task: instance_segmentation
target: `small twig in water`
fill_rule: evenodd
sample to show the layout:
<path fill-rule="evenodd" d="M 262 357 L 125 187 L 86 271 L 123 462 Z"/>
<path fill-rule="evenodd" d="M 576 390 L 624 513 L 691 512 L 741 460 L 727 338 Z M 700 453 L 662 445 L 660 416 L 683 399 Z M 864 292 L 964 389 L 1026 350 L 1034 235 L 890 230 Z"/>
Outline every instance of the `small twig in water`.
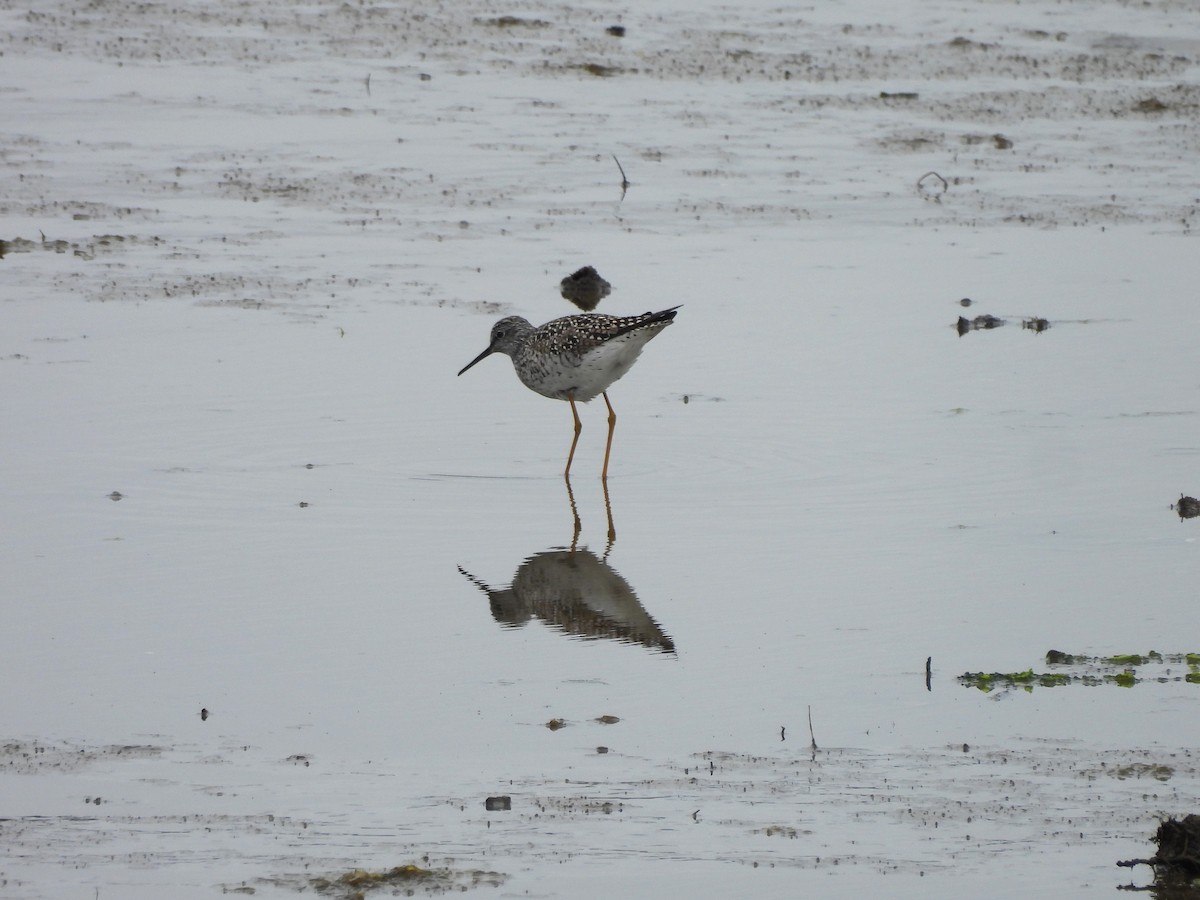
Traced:
<path fill-rule="evenodd" d="M 613 153 L 612 157 L 620 172 L 622 180 L 621 183 L 622 192 L 621 199 L 623 200 L 628 189 L 631 185 L 617 157 Z"/>
<path fill-rule="evenodd" d="M 811 711 L 811 706 L 808 706 L 808 723 L 810 731 L 811 749 L 815 752 L 818 748 L 815 740 L 815 736 L 813 729 Z"/>
<path fill-rule="evenodd" d="M 918 190 L 922 190 L 924 181 L 931 176 L 936 179 L 941 183 L 941 190 L 938 194 L 948 192 L 948 182 L 939 174 L 934 171 L 930 171 L 921 176 L 917 182 L 917 186 Z"/>

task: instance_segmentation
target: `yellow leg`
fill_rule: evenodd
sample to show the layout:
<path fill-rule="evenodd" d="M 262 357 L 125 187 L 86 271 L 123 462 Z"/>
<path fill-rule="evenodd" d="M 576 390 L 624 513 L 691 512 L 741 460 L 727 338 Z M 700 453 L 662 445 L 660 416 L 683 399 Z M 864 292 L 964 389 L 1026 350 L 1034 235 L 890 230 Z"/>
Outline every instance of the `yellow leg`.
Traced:
<path fill-rule="evenodd" d="M 609 411 L 608 423 L 609 427 L 604 462 L 602 472 L 602 481 L 606 481 L 610 454 L 613 435 L 616 422 L 616 414 L 612 407 L 606 392 L 601 392 Z"/>
<path fill-rule="evenodd" d="M 564 474 L 564 478 L 569 480 L 569 476 L 571 465 L 576 447 L 582 428 L 581 422 L 576 409 L 573 397 L 569 393 L 567 398 L 569 402 L 574 421 L 574 437 L 571 446 Z"/>

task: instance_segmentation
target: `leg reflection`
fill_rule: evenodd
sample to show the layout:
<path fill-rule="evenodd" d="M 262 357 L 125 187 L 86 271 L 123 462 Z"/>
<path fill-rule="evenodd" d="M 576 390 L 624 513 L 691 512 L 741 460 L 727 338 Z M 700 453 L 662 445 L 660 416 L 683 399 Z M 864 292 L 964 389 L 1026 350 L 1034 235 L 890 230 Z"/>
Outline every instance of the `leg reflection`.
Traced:
<path fill-rule="evenodd" d="M 608 486 L 606 479 L 602 479 L 602 486 L 607 518 L 608 531 L 607 536 L 607 543 L 603 558 L 606 559 L 614 544 L 616 539 L 616 535 Z"/>
<path fill-rule="evenodd" d="M 581 522 L 568 473 L 564 477 L 569 504 L 573 519 L 573 535 L 570 546 L 570 552 L 574 554 L 581 531 Z"/>
<path fill-rule="evenodd" d="M 570 552 L 575 552 L 582 529 L 582 524 L 569 476 L 563 476 L 570 510 L 573 522 L 573 533 L 570 545 Z M 606 481 L 602 481 L 602 488 L 607 521 L 607 544 L 603 555 L 605 560 L 615 544 L 616 534 L 608 485 Z"/>

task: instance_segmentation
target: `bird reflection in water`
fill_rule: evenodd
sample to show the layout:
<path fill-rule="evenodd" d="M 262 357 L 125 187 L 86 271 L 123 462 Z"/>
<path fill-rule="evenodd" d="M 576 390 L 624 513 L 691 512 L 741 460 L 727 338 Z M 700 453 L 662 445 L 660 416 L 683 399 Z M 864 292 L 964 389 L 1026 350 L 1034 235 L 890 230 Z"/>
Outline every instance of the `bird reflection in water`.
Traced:
<path fill-rule="evenodd" d="M 508 628 L 520 627 L 532 619 L 538 619 L 570 636 L 586 639 L 608 639 L 641 645 L 655 651 L 673 654 L 676 650 L 673 641 L 646 611 L 627 581 L 604 560 L 585 548 L 577 549 L 552 549 L 533 555 L 520 564 L 508 589 L 494 589 L 459 566 L 459 571 L 488 595 L 492 613 L 497 622 Z"/>
<path fill-rule="evenodd" d="M 585 639 L 607 639 L 641 645 L 653 651 L 675 654 L 674 642 L 647 612 L 626 580 L 610 566 L 607 559 L 616 537 L 608 486 L 602 481 L 608 531 L 604 557 L 577 546 L 582 524 L 568 475 L 565 479 L 568 502 L 573 519 L 573 535 L 569 548 L 552 549 L 533 555 L 520 564 L 508 589 L 495 589 L 460 566 L 459 571 L 488 596 L 493 618 L 504 627 L 517 628 L 536 618 L 570 636 Z"/>

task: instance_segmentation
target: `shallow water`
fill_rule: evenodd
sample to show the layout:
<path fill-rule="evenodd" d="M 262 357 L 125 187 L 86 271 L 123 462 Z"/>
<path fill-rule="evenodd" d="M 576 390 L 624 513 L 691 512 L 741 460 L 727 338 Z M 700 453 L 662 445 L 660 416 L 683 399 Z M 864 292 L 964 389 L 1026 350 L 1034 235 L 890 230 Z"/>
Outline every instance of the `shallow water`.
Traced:
<path fill-rule="evenodd" d="M 1193 652 L 1196 527 L 1169 509 L 1181 493 L 1196 494 L 1194 167 L 1194 87 L 1200 20 L 1189 6 L 1096 4 L 1068 21 L 1057 4 L 933 6 L 921 17 L 862 4 L 799 12 L 551 7 L 514 25 L 485 3 L 428 10 L 264 4 L 257 24 L 222 6 L 62 5 L 34 14 L 5 9 L 6 191 L 0 453 L 7 517 L 0 709 L 4 710 L 0 884 L 11 897 L 210 896 L 232 888 L 285 897 L 349 870 L 444 865 L 466 886 L 507 894 L 656 896 L 668 882 L 693 895 L 954 896 L 1090 896 L 1131 880 L 1115 860 L 1145 855 L 1159 815 L 1194 812 L 1200 721 L 1186 663 L 1146 664 L 1136 684 L 979 691 L 958 683 L 963 672 L 1046 672 L 1048 649 L 1092 656 Z M 606 411 L 589 403 L 569 495 L 560 474 L 572 433 L 569 409 L 524 390 L 501 357 L 456 378 L 503 313 L 543 321 L 568 312 L 557 281 L 587 263 L 615 285 L 600 312 L 684 307 L 611 394 L 618 416 L 607 496 L 599 480 Z M 958 317 L 1002 316 L 1004 327 L 957 334 Z M 940 195 L 916 184 L 930 170 L 948 181 Z M 511 812 L 484 810 L 496 795 L 512 796 Z M 622 200 L 614 152 L 633 183 Z"/>

